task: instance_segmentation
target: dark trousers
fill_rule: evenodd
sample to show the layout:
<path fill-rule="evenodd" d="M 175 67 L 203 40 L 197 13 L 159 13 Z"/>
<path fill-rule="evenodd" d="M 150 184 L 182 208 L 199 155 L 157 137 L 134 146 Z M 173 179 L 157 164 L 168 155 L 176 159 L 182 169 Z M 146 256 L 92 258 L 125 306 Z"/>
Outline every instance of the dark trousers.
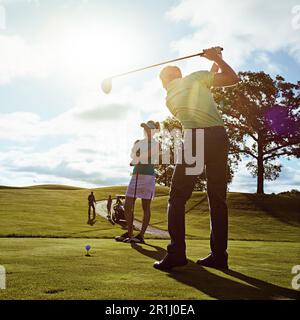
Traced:
<path fill-rule="evenodd" d="M 108 216 L 111 216 L 111 205 L 107 205 L 107 212 Z"/>
<path fill-rule="evenodd" d="M 209 204 L 211 227 L 210 241 L 211 253 L 218 259 L 227 259 L 228 223 L 228 213 L 226 201 L 227 181 L 228 137 L 225 128 L 221 127 L 204 128 L 204 156 L 205 170 L 207 182 L 207 191 Z M 185 169 L 189 166 L 185 164 L 177 164 L 173 174 L 170 193 L 168 211 L 168 228 L 171 239 L 171 243 L 168 246 L 168 253 L 183 257 L 186 249 L 185 238 L 185 204 L 191 196 L 196 182 L 197 176 L 193 175 L 186 175 Z M 193 152 L 195 149 L 195 139 L 193 139 Z M 195 132 L 192 137 L 195 138 Z"/>
<path fill-rule="evenodd" d="M 96 215 L 95 212 L 95 207 L 93 203 L 91 204 L 89 204 L 88 215 L 89 219 L 90 217 L 91 211 L 91 207 L 93 210 L 93 218 L 94 220 Z"/>

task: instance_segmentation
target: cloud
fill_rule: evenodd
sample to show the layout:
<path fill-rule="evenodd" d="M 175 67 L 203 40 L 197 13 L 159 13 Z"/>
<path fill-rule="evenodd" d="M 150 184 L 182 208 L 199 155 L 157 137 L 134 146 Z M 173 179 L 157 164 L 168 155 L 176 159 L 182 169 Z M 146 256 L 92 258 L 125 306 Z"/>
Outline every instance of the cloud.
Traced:
<path fill-rule="evenodd" d="M 1 175 L 0 184 L 4 184 L 5 180 L 10 185 L 16 184 L 20 185 L 25 178 L 25 182 L 29 176 L 30 184 L 36 179 L 40 183 L 47 183 L 50 179 L 54 183 L 62 183 L 67 180 L 69 184 L 83 186 L 81 185 L 97 186 L 110 185 L 127 183 L 130 177 L 129 173 L 131 169 L 128 164 L 130 160 L 129 153 L 130 147 L 122 144 L 118 145 L 112 136 L 109 140 L 106 136 L 101 141 L 88 137 L 82 137 L 63 144 L 59 144 L 42 152 L 34 147 L 30 148 L 15 147 L 4 152 L 0 153 L 0 159 Z M 13 177 L 11 180 L 3 178 Z"/>
<path fill-rule="evenodd" d="M 127 176 L 122 175 L 118 176 L 113 175 L 109 176 L 105 175 L 99 170 L 92 170 L 88 172 L 85 170 L 81 170 L 76 168 L 72 168 L 68 162 L 62 161 L 57 165 L 53 167 L 48 167 L 43 165 L 35 166 L 19 166 L 16 168 L 12 168 L 12 171 L 26 173 L 26 172 L 33 173 L 38 175 L 42 175 L 55 177 L 60 179 L 62 178 L 66 178 L 72 181 L 76 181 L 80 183 L 84 182 L 87 183 L 97 185 L 110 185 L 119 184 L 126 181 Z"/>
<path fill-rule="evenodd" d="M 37 115 L 33 113 L 20 113 L 0 114 L 0 164 L 2 177 L 0 184 L 32 184 L 35 180 L 39 183 L 46 183 L 50 180 L 54 183 L 65 183 L 84 186 L 111 185 L 128 182 L 130 177 L 129 156 L 133 141 L 142 136 L 142 130 L 139 126 L 142 120 L 141 113 L 135 108 L 114 103 L 102 104 L 101 108 L 93 107 L 93 102 L 100 103 L 91 99 L 91 105 L 82 106 L 80 102 L 77 107 L 48 120 L 43 120 Z M 5 147 L 1 147 L 1 140 L 5 142 Z"/>
<path fill-rule="evenodd" d="M 47 76 L 50 71 L 49 67 L 51 58 L 48 50 L 44 46 L 32 45 L 28 43 L 25 39 L 17 35 L 8 36 L 10 35 L 0 35 L 0 85 L 8 83 L 16 78 L 25 77 L 29 77 L 42 78 Z"/>
<path fill-rule="evenodd" d="M 24 142 L 30 139 L 36 135 L 35 129 L 40 125 L 40 117 L 36 114 L 28 112 L 14 112 L 16 113 L 2 114 L 0 112 L 0 139 L 7 140 L 18 141 L 22 141 Z"/>
<path fill-rule="evenodd" d="M 0 159 L 1 175 L 0 184 L 21 185 L 48 183 L 64 183 L 85 186 L 122 184 L 128 182 L 130 178 L 129 174 L 132 169 L 129 165 L 130 160 L 129 156 L 133 141 L 144 136 L 140 126 L 141 122 L 151 118 L 155 120 L 163 120 L 168 111 L 164 104 L 164 93 L 158 80 L 143 82 L 138 89 L 126 85 L 115 89 L 118 93 L 107 96 L 94 89 L 82 91 L 73 108 L 49 119 L 41 119 L 36 113 L 28 112 L 0 113 Z M 1 146 L 1 140 L 4 141 L 5 147 Z"/>
<path fill-rule="evenodd" d="M 298 159 L 293 159 L 289 161 L 283 157 L 279 161 L 283 166 L 279 178 L 274 181 L 267 181 L 266 179 L 264 184 L 266 193 L 278 193 L 284 191 L 288 191 L 292 189 L 296 189 L 300 190 L 300 165 Z M 256 192 L 257 182 L 255 177 L 254 179 L 248 170 L 247 171 L 246 164 L 249 160 L 245 160 L 240 163 L 239 167 L 234 176 L 233 182 L 229 187 L 230 191 L 235 192 Z"/>
<path fill-rule="evenodd" d="M 167 14 L 170 19 L 176 21 L 187 21 L 193 29 L 193 33 L 178 40 L 173 43 L 173 49 L 177 51 L 181 54 L 189 53 L 201 48 L 217 45 L 221 45 L 225 48 L 224 55 L 231 62 L 234 67 L 239 67 L 246 63 L 249 58 L 251 61 L 255 52 L 264 52 L 263 60 L 268 59 L 268 54 L 282 50 L 287 51 L 300 65 L 300 47 L 299 30 L 295 30 L 292 26 L 291 22 L 293 17 L 291 10 L 297 4 L 298 0 L 276 1 L 268 0 L 264 1 L 256 0 L 247 0 L 243 1 L 235 0 L 228 1 L 222 0 L 201 1 L 197 0 L 181 0 L 178 4 L 171 9 Z M 187 64 L 193 64 L 193 61 Z"/>
<path fill-rule="evenodd" d="M 282 67 L 277 64 L 276 64 L 273 62 L 268 54 L 264 52 L 260 52 L 262 53 L 257 53 L 254 59 L 256 64 L 261 67 L 264 71 L 273 74 L 278 74 L 282 73 Z"/>
<path fill-rule="evenodd" d="M 75 113 L 75 117 L 77 117 L 83 120 L 94 121 L 98 121 L 98 120 L 102 121 L 109 120 L 123 119 L 129 112 L 131 109 L 132 111 L 132 106 L 127 105 L 115 104 L 109 104 L 107 105 L 101 106 L 97 106 L 91 109 L 82 111 Z"/>
<path fill-rule="evenodd" d="M 158 78 L 133 84 L 124 80 L 116 81 L 111 95 L 104 95 L 97 89 L 106 70 L 96 51 L 92 54 L 94 58 L 74 68 L 74 52 L 71 40 L 68 47 L 64 47 L 66 37 L 61 36 L 61 25 L 55 20 L 34 38 L 37 42 L 27 41 L 18 35 L 0 35 L 0 85 L 21 77 L 28 78 L 42 78 L 54 74 L 65 79 L 66 86 L 77 87 L 71 82 L 75 81 L 79 88 L 75 93 L 77 103 L 69 110 L 53 118 L 44 120 L 36 114 L 31 112 L 0 114 L 0 162 L 1 171 L 0 184 L 17 184 L 21 185 L 37 183 L 61 183 L 88 186 L 126 183 L 130 179 L 129 154 L 132 142 L 143 134 L 138 124 L 148 119 L 162 120 L 169 114 L 164 101 L 165 93 Z M 291 28 L 291 6 L 296 2 L 290 0 L 279 3 L 255 0 L 236 1 L 213 0 L 208 2 L 197 0 L 181 1 L 168 12 L 168 17 L 174 21 L 186 21 L 194 29 L 191 34 L 173 42 L 172 48 L 180 54 L 190 53 L 207 46 L 218 44 L 225 46 L 225 57 L 230 59 L 235 66 L 240 66 L 250 59 L 272 72 L 279 72 L 281 67 L 272 62 L 272 53 L 283 49 L 300 62 L 299 55 L 300 49 L 299 32 Z M 242 166 L 231 188 L 238 191 L 255 191 L 256 182 Z M 284 170 L 277 185 L 266 183 L 267 188 L 296 185 L 291 175 L 292 166 Z M 186 64 L 186 70 L 195 70 L 194 65 L 209 66 L 205 60 L 194 59 Z M 2 140 L 6 143 L 5 150 L 1 145 Z M 119 59 L 117 67 L 125 62 Z"/>

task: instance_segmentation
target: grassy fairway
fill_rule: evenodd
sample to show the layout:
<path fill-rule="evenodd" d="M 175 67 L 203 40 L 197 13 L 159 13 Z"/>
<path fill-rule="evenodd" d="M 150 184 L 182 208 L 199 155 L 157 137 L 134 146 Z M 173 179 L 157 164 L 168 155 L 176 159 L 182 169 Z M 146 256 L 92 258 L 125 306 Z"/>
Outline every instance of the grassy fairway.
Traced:
<path fill-rule="evenodd" d="M 32 237 L 87 238 L 110 238 L 115 235 L 116 231 L 109 222 L 100 218 L 93 228 L 86 224 L 87 220 L 87 198 L 90 192 L 89 190 L 62 186 L 42 186 L 44 187 L 16 188 L 0 188 L 0 237 Z M 126 187 L 114 187 L 112 188 L 103 188 L 94 190 L 96 200 L 102 200 L 107 199 L 108 195 L 124 194 Z M 157 188 L 157 195 L 166 195 L 169 191 L 165 188 Z"/>
<path fill-rule="evenodd" d="M 233 271 L 227 273 L 198 267 L 192 262 L 209 253 L 209 220 L 207 202 L 204 193 L 194 193 L 188 204 L 186 217 L 187 227 L 189 265 L 170 274 L 157 271 L 151 267 L 153 262 L 163 256 L 168 241 L 150 238 L 149 245 L 137 246 L 132 249 L 130 245 L 115 243 L 111 238 L 122 232 L 119 225 L 113 226 L 102 217 L 97 217 L 97 223 L 92 227 L 86 224 L 87 216 L 87 197 L 90 190 L 60 186 L 45 186 L 26 188 L 0 188 L 0 264 L 7 269 L 7 290 L 0 290 L 0 299 L 138 299 L 299 299 L 299 292 L 291 289 L 291 268 L 300 262 L 300 224 L 299 213 L 300 201 L 299 197 L 242 194 L 236 193 L 229 194 L 230 228 L 229 235 L 231 240 L 229 244 L 230 264 Z M 168 190 L 164 188 L 157 188 L 158 196 L 153 203 L 151 224 L 162 229 L 167 229 L 166 207 Z M 97 200 L 104 200 L 110 194 L 124 193 L 124 187 L 94 189 Z M 92 245 L 91 257 L 85 257 L 84 246 L 88 243 Z M 136 217 L 141 220 L 141 204 L 137 201 Z"/>
<path fill-rule="evenodd" d="M 26 237 L 91 238 L 111 238 L 120 232 L 118 226 L 113 227 L 110 223 L 100 217 L 93 228 L 86 224 L 87 218 L 87 197 L 90 190 L 58 186 L 43 186 L 45 187 L 18 188 L 0 188 L 0 237 Z M 260 196 L 248 194 L 230 193 L 228 197 L 230 224 L 230 239 L 235 240 L 300 241 L 300 235 L 299 231 L 300 223 L 299 211 L 300 197 L 274 196 L 270 195 Z M 187 227 L 187 236 L 191 239 L 209 239 L 209 221 L 208 206 L 205 193 L 195 192 L 187 205 L 186 223 Z M 151 225 L 167 230 L 167 211 L 168 188 L 159 187 L 156 191 L 157 197 L 152 205 Z M 110 195 L 125 193 L 126 187 L 113 187 L 93 190 L 97 200 L 104 200 Z M 137 200 L 135 215 L 137 219 L 142 220 L 141 202 Z"/>
<path fill-rule="evenodd" d="M 228 193 L 229 219 L 229 237 L 233 240 L 292 241 L 300 242 L 300 209 L 300 197 L 294 197 L 265 195 L 261 196 L 252 194 Z M 209 239 L 209 222 L 208 206 L 206 194 L 197 192 L 193 194 L 187 205 L 186 212 L 186 230 L 187 234 L 190 239 Z M 162 229 L 167 229 L 167 218 L 166 213 L 168 196 L 163 196 L 156 199 L 152 206 L 152 215 L 151 224 Z M 141 219 L 141 210 L 139 206 L 136 215 Z"/>

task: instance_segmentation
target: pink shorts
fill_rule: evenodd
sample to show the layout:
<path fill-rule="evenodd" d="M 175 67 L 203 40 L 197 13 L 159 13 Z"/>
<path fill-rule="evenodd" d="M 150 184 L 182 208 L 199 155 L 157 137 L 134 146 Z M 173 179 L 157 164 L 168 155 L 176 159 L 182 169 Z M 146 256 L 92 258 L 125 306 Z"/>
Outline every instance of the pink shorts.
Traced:
<path fill-rule="evenodd" d="M 153 199 L 155 194 L 155 176 L 149 175 L 133 175 L 130 181 L 126 194 L 126 196 L 132 198 L 149 199 Z"/>

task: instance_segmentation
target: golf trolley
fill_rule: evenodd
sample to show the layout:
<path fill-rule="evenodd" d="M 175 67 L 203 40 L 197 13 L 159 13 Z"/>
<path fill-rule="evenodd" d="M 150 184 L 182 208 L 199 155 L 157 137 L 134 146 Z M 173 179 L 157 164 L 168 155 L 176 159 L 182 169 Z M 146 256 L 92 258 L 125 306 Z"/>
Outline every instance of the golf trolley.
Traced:
<path fill-rule="evenodd" d="M 115 223 L 117 223 L 121 220 L 126 220 L 125 217 L 125 212 L 124 205 L 123 201 L 125 200 L 125 195 L 117 195 L 116 198 L 116 202 L 113 206 L 112 219 Z"/>

